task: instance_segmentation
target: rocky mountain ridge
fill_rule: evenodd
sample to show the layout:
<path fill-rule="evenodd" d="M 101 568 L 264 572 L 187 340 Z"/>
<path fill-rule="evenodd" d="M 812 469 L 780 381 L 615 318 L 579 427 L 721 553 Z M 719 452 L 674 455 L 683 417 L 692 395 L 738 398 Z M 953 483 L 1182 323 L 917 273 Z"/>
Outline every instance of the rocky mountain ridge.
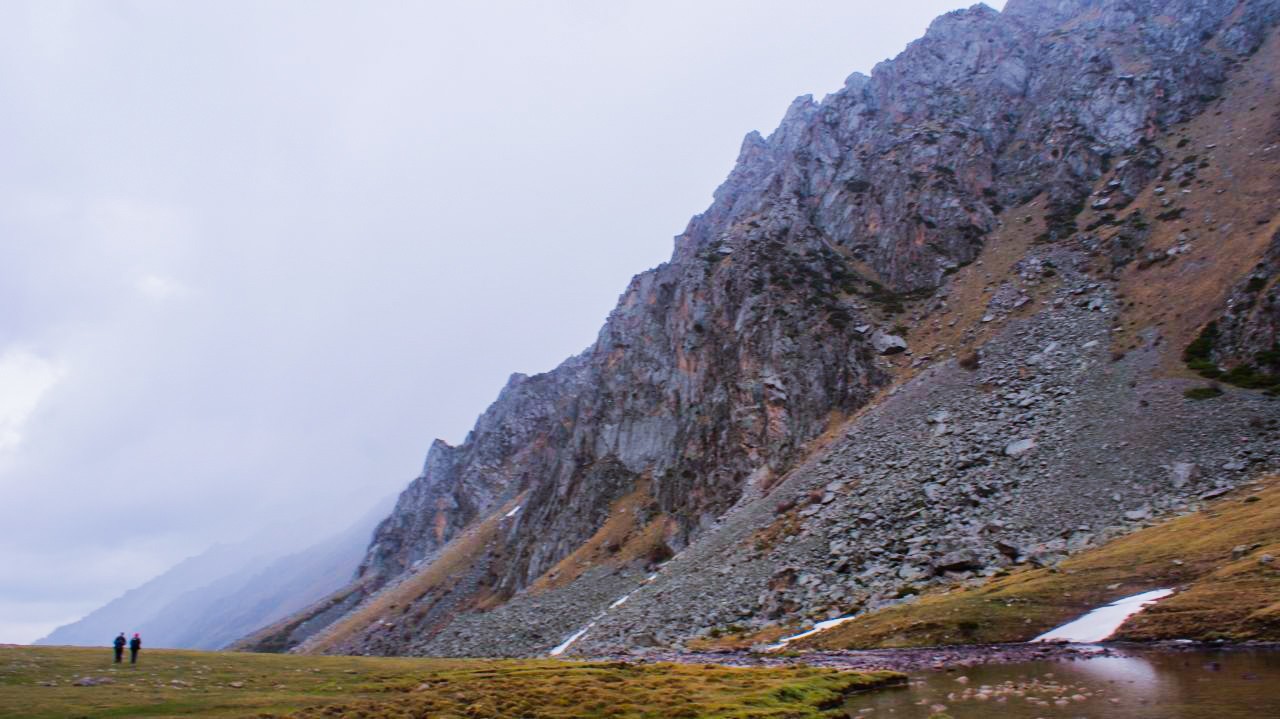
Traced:
<path fill-rule="evenodd" d="M 932 584 L 970 580 L 1016 561 L 1047 561 L 1161 512 L 1176 511 L 1280 457 L 1266 419 L 1275 412 L 1258 393 L 1230 389 L 1230 403 L 1186 406 L 1185 380 L 1161 375 L 1192 337 L 1139 312 L 1126 283 L 1148 268 L 1173 290 L 1208 272 L 1251 287 L 1236 265 L 1254 266 L 1264 289 L 1274 276 L 1254 235 L 1276 227 L 1274 198 L 1251 231 L 1190 263 L 1176 264 L 1191 238 L 1157 253 L 1167 231 L 1153 222 L 1183 222 L 1161 182 L 1198 193 L 1208 173 L 1185 147 L 1226 120 L 1187 130 L 1244 82 L 1270 83 L 1280 3 L 1270 0 L 1011 0 L 1002 13 L 980 5 L 943 16 L 901 54 L 819 102 L 800 97 L 771 136 L 747 135 L 734 171 L 676 242 L 671 262 L 635 277 L 591 348 L 545 375 L 513 377 L 461 446 L 434 443 L 422 471 L 378 529 L 356 582 L 332 599 L 244 643 L 333 653 L 526 654 L 680 645 L 725 625 L 761 627 L 886 606 Z M 1237 333 L 1238 301 L 1224 323 L 1224 336 L 1253 338 L 1216 344 L 1200 369 L 1227 373 L 1275 329 L 1274 313 L 1254 311 Z M 1261 429 L 1245 453 L 1227 438 L 1255 418 Z M 1188 297 L 1195 314 L 1220 313 L 1228 297 Z M 1251 156 L 1237 170 L 1275 179 L 1270 158 Z M 1247 126 L 1260 143 L 1280 126 L 1254 122 Z"/>

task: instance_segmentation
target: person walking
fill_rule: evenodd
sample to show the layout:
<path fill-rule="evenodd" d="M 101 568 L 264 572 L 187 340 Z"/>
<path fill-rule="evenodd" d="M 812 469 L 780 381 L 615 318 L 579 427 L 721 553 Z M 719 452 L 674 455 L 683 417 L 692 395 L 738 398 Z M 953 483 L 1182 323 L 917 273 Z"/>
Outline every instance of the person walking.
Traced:
<path fill-rule="evenodd" d="M 139 651 L 140 651 L 141 645 L 140 635 L 137 632 L 129 642 L 130 656 L 130 664 L 136 664 Z"/>
<path fill-rule="evenodd" d="M 114 640 L 114 663 L 122 663 L 123 651 L 126 644 L 125 633 L 121 632 Z"/>

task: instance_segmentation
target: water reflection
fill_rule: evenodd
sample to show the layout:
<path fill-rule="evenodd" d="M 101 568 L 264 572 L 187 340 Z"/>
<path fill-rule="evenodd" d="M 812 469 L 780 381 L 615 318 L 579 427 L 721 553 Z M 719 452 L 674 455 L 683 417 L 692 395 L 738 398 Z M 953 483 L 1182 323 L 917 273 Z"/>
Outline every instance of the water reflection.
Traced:
<path fill-rule="evenodd" d="M 914 676 L 910 687 L 852 698 L 847 707 L 849 717 L 926 718 L 940 713 L 958 719 L 1061 717 L 1099 719 L 1252 719 L 1280 716 L 1280 651 L 1156 651 L 1152 650 L 1100 656 L 1085 660 L 980 666 L 953 672 L 924 673 Z"/>
<path fill-rule="evenodd" d="M 1154 663 L 1140 655 L 1128 656 L 1101 656 L 1093 659 L 1071 663 L 1071 668 L 1081 676 L 1084 683 L 1090 686 L 1103 686 L 1110 689 L 1113 694 L 1119 689 L 1130 701 L 1147 702 L 1158 702 L 1162 697 L 1167 701 L 1177 692 L 1178 682 L 1172 677 L 1161 674 Z"/>

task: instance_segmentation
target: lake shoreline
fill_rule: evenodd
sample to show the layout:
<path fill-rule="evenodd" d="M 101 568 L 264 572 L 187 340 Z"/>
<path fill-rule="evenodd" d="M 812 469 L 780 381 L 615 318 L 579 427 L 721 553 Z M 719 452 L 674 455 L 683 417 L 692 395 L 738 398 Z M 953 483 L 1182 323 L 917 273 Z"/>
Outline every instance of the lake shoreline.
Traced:
<path fill-rule="evenodd" d="M 1272 642 L 1217 643 L 1212 642 L 1162 641 L 1158 642 L 1111 642 L 1095 644 L 1022 643 L 855 650 L 764 653 L 738 651 L 722 652 L 691 652 L 655 651 L 642 654 L 613 654 L 591 658 L 596 660 L 650 663 L 713 664 L 748 667 L 780 667 L 800 665 L 856 671 L 884 670 L 901 672 L 948 671 L 989 664 L 1007 664 L 1037 661 L 1080 661 L 1098 658 L 1160 653 L 1219 651 L 1263 651 L 1280 653 L 1280 643 Z"/>

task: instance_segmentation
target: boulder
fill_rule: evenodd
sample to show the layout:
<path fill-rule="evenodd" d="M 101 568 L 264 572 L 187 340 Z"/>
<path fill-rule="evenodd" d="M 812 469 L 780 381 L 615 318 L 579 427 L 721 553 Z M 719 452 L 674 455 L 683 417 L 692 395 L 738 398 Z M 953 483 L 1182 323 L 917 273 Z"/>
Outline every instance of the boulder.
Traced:
<path fill-rule="evenodd" d="M 1036 446 L 1034 439 L 1030 438 L 1018 440 L 1009 442 L 1004 449 L 1004 453 L 1008 456 L 1016 458 L 1028 452 Z"/>
<path fill-rule="evenodd" d="M 1151 518 L 1152 514 L 1150 507 L 1143 507 L 1138 509 L 1125 512 L 1123 516 L 1127 521 L 1142 521 Z"/>
<path fill-rule="evenodd" d="M 1015 559 L 1021 556 L 1025 555 L 1026 551 L 1020 546 L 1012 542 L 1005 540 L 999 540 L 994 543 L 995 549 L 1001 554 L 1010 559 Z"/>
<path fill-rule="evenodd" d="M 881 330 L 877 330 L 871 337 L 871 343 L 876 352 L 881 355 L 891 355 L 900 353 L 906 351 L 907 345 L 906 340 L 899 336 L 887 333 Z"/>
<path fill-rule="evenodd" d="M 1173 463 L 1170 469 L 1170 480 L 1173 487 L 1177 489 L 1183 488 L 1195 480 L 1197 476 L 1197 467 L 1194 463 L 1184 462 Z"/>
<path fill-rule="evenodd" d="M 951 571 L 961 571 L 981 568 L 982 564 L 976 553 L 970 549 L 961 549 L 944 554 L 932 563 L 939 572 Z"/>

